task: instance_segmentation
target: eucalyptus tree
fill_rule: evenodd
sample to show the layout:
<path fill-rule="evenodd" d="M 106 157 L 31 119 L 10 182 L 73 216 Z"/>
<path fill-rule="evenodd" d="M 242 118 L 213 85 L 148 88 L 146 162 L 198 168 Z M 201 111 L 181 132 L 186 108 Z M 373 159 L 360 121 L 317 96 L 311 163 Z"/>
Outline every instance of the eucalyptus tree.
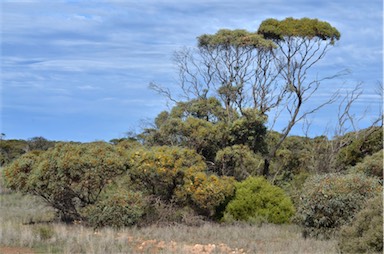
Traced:
<path fill-rule="evenodd" d="M 179 70 L 181 93 L 181 98 L 187 101 L 212 97 L 216 97 L 220 102 L 225 110 L 225 121 L 229 126 L 240 116 L 249 117 L 249 109 L 261 118 L 268 119 L 269 125 L 272 129 L 281 114 L 289 116 L 279 140 L 267 149 L 264 153 L 265 160 L 263 174 L 268 177 L 270 162 L 292 129 L 298 122 L 325 105 L 334 101 L 337 97 L 333 96 L 321 104 L 303 112 L 303 105 L 309 101 L 318 89 L 322 80 L 315 78 L 311 80 L 310 72 L 317 63 L 324 58 L 328 50 L 340 37 L 339 31 L 327 22 L 306 18 L 299 19 L 287 18 L 281 21 L 274 19 L 268 19 L 262 22 L 257 32 L 251 32 L 244 30 L 234 30 L 222 29 L 214 34 L 205 34 L 198 37 L 198 44 L 196 49 L 183 49 L 175 54 L 175 61 Z M 170 94 L 170 90 L 155 84 L 151 84 L 152 88 L 175 102 L 179 101 Z"/>
<path fill-rule="evenodd" d="M 264 174 L 269 175 L 269 161 L 275 154 L 290 132 L 293 126 L 308 115 L 314 112 L 325 105 L 334 101 L 337 96 L 333 96 L 323 103 L 303 112 L 301 110 L 304 103 L 308 101 L 320 86 L 321 80 L 316 79 L 308 80 L 309 72 L 326 54 L 330 46 L 334 45 L 335 41 L 340 39 L 340 35 L 339 31 L 327 22 L 306 18 L 299 19 L 287 18 L 285 20 L 279 21 L 275 19 L 268 19 L 262 22 L 258 30 L 258 34 L 262 34 L 264 38 L 272 40 L 277 46 L 277 53 L 274 59 L 277 66 L 280 71 L 281 84 L 280 88 L 286 92 L 281 104 L 288 114 L 289 119 L 278 142 L 269 152 L 266 159 Z"/>

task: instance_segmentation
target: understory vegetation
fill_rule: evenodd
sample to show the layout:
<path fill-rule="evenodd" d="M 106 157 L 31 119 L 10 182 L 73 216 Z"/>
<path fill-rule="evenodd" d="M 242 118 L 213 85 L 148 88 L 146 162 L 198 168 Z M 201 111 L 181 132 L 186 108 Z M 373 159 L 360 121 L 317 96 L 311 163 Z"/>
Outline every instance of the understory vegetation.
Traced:
<path fill-rule="evenodd" d="M 348 95 L 339 107 L 338 128 L 333 137 L 323 136 L 313 137 L 290 135 L 291 128 L 323 106 L 335 102 L 336 96 L 306 112 L 302 106 L 319 88 L 320 80 L 309 81 L 308 72 L 340 38 L 339 31 L 326 22 L 307 18 L 299 19 L 288 18 L 281 21 L 270 19 L 264 21 L 256 33 L 240 30 L 219 30 L 216 34 L 199 36 L 197 51 L 180 51 L 175 56 L 180 72 L 183 101 L 175 99 L 166 88 L 152 84 L 152 88 L 174 102 L 172 109 L 159 113 L 152 126 L 126 138 L 87 143 L 49 141 L 40 136 L 29 140 L 0 140 L 1 154 L 1 245 L 31 247 L 39 251 L 62 253 L 131 253 L 156 251 L 166 253 L 197 253 L 186 249 L 198 243 L 212 249 L 208 253 L 244 253 L 267 252 L 316 253 L 382 252 L 382 223 L 383 143 L 382 115 L 368 128 L 347 130 L 349 126 L 356 126 L 348 110 L 357 97 Z M 278 116 L 284 113 L 288 118 L 287 125 L 279 132 L 269 128 L 273 122 L 272 111 Z"/>

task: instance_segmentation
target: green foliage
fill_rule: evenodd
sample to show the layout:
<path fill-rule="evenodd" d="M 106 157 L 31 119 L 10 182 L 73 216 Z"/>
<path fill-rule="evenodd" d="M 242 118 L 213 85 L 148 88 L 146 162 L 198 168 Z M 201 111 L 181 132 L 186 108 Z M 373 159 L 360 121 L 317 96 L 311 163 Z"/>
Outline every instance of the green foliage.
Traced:
<path fill-rule="evenodd" d="M 311 145 L 309 139 L 304 137 L 295 136 L 291 136 L 286 138 L 286 139 L 280 148 L 276 152 L 275 158 L 273 160 L 273 168 L 272 173 L 279 175 L 279 181 L 281 182 L 290 181 L 294 175 L 299 173 L 308 172 L 311 168 L 311 160 L 312 156 L 311 151 Z M 278 185 L 284 184 L 283 182 Z M 281 175 L 278 174 L 281 172 Z"/>
<path fill-rule="evenodd" d="M 208 122 L 215 123 L 219 121 L 224 120 L 225 112 L 220 103 L 217 99 L 213 97 L 208 97 L 210 98 L 205 98 L 195 99 L 185 102 L 180 102 L 173 108 L 171 112 L 170 117 L 174 118 L 178 118 L 185 119 L 189 117 L 206 120 Z M 157 121 L 161 125 L 160 119 L 164 119 L 166 116 L 164 112 L 158 116 Z"/>
<path fill-rule="evenodd" d="M 185 183 L 181 191 L 177 193 L 179 200 L 183 200 L 198 212 L 198 214 L 203 215 L 210 217 L 220 217 L 223 211 L 223 207 L 228 203 L 229 199 L 233 196 L 235 188 L 234 184 L 235 180 L 230 177 L 219 177 L 215 175 L 208 175 L 202 172 L 198 172 L 198 173 L 191 175 Z"/>
<path fill-rule="evenodd" d="M 194 174 L 194 173 L 203 171 L 207 168 L 201 157 L 193 150 L 183 148 L 162 146 L 160 147 L 153 147 L 149 149 L 138 149 L 131 152 L 130 159 L 131 169 L 129 173 L 132 181 L 137 187 L 139 190 L 143 190 L 149 195 L 153 195 L 158 197 L 165 201 L 169 201 L 173 198 L 175 191 L 183 185 L 185 180 L 185 176 Z"/>
<path fill-rule="evenodd" d="M 245 30 L 239 29 L 235 30 L 221 29 L 216 34 L 212 35 L 205 34 L 199 37 L 198 38 L 198 46 L 201 47 L 211 48 L 220 47 L 224 48 L 233 47 L 242 47 L 273 49 L 276 46 L 270 41 L 264 39 L 263 37 L 256 33 L 252 33 Z"/>
<path fill-rule="evenodd" d="M 105 186 L 112 181 L 117 176 L 122 174 L 128 169 L 121 152 L 118 151 L 116 147 L 106 143 L 98 142 L 99 143 L 77 144 L 57 144 L 54 148 L 42 153 L 37 156 L 35 152 L 29 153 L 15 161 L 4 170 L 4 175 L 7 187 L 42 197 L 47 202 L 58 211 L 62 220 L 70 222 L 76 219 L 82 219 L 77 209 L 96 202 Z"/>
<path fill-rule="evenodd" d="M 39 225 L 33 228 L 34 233 L 38 235 L 41 240 L 46 241 L 54 237 L 55 235 L 55 231 L 51 225 Z"/>
<path fill-rule="evenodd" d="M 350 174 L 346 175 L 334 174 L 328 174 L 324 175 L 317 175 L 309 178 L 304 185 L 298 209 L 297 216 L 299 222 L 304 228 L 304 235 L 323 237 L 329 237 L 343 226 L 351 222 L 355 215 L 363 206 L 366 200 L 376 195 L 382 189 L 377 178 L 368 177 L 362 174 Z"/>
<path fill-rule="evenodd" d="M 98 228 L 106 226 L 118 228 L 135 225 L 140 220 L 144 213 L 147 205 L 146 199 L 141 192 L 136 192 L 125 190 L 122 188 L 112 190 L 108 192 L 94 204 L 86 207 L 83 212 L 84 216 L 87 220 L 88 224 L 95 228 Z"/>
<path fill-rule="evenodd" d="M 249 176 L 254 176 L 259 175 L 264 165 L 264 160 L 261 155 L 253 153 L 248 146 L 240 145 L 235 145 L 233 146 L 227 147 L 217 152 L 216 156 L 215 161 L 216 172 L 220 175 L 231 176 L 235 177 L 236 180 L 240 181 L 245 179 Z"/>
<path fill-rule="evenodd" d="M 169 204 L 174 203 L 180 207 L 189 206 L 195 210 L 198 214 L 210 217 L 216 216 L 220 209 L 233 194 L 234 188 L 234 179 L 227 177 L 220 177 L 206 174 L 206 165 L 200 156 L 193 150 L 182 148 L 161 146 L 163 147 L 153 147 L 149 149 L 141 149 L 133 151 L 130 157 L 131 163 L 131 168 L 129 175 L 134 187 L 138 190 L 145 192 L 145 194 L 160 199 L 160 203 Z"/>
<path fill-rule="evenodd" d="M 303 19 L 286 18 L 285 20 L 279 21 L 275 19 L 268 19 L 262 22 L 258 30 L 258 33 L 263 35 L 265 38 L 275 40 L 282 40 L 286 37 L 299 37 L 311 39 L 317 37 L 323 40 L 327 40 L 329 39 L 333 44 L 335 40 L 340 40 L 340 34 L 338 30 L 330 25 L 328 22 L 320 21 L 317 19 L 301 18 Z"/>
<path fill-rule="evenodd" d="M 350 225 L 342 227 L 340 233 L 339 246 L 342 253 L 383 253 L 383 204 L 382 195 L 379 195 L 374 198 L 370 199 L 367 203 L 366 207 L 358 213 L 355 217 L 353 221 Z"/>
<path fill-rule="evenodd" d="M 1 139 L 0 142 L 0 164 L 1 166 L 5 165 L 9 163 L 15 159 L 26 153 L 28 145 L 26 140 L 7 140 Z"/>
<path fill-rule="evenodd" d="M 265 116 L 261 115 L 257 110 L 253 109 L 243 109 L 243 116 L 233 122 L 230 126 L 230 134 L 231 144 L 248 145 L 251 150 L 256 153 L 258 152 L 262 153 L 266 153 L 266 147 L 265 138 L 267 129 L 265 125 L 266 120 Z"/>
<path fill-rule="evenodd" d="M 340 138 L 347 141 L 343 142 L 349 144 L 340 149 L 336 157 L 336 162 L 334 167 L 339 170 L 343 170 L 351 166 L 355 166 L 357 163 L 362 161 L 365 156 L 374 154 L 379 151 L 383 148 L 383 132 L 381 127 L 373 127 L 366 129 L 362 130 L 357 133 L 350 133 Z"/>
<path fill-rule="evenodd" d="M 267 180 L 262 177 L 249 177 L 244 181 L 236 184 L 236 192 L 234 198 L 229 203 L 226 208 L 224 216 L 224 220 L 230 221 L 231 220 L 248 221 L 263 220 L 267 222 L 279 224 L 289 222 L 291 217 L 294 215 L 295 211 L 294 207 L 290 199 L 281 188 L 271 185 Z"/>
<path fill-rule="evenodd" d="M 21 156 L 16 160 L 15 160 L 10 164 L 4 168 L 3 174 L 5 183 L 5 186 L 11 189 L 19 191 L 25 194 L 30 193 L 33 189 L 29 182 L 29 178 L 31 174 L 31 172 L 36 166 L 39 160 L 39 154 L 42 152 L 36 151 L 32 151 Z"/>
<path fill-rule="evenodd" d="M 55 142 L 47 140 L 46 138 L 42 137 L 33 137 L 27 141 L 28 145 L 28 149 L 31 150 L 41 150 L 45 151 L 54 146 L 55 144 Z"/>
<path fill-rule="evenodd" d="M 265 118 L 257 110 L 251 109 L 243 109 L 243 114 L 240 118 L 237 113 L 233 112 L 232 116 L 236 119 L 232 122 L 227 122 L 224 110 L 217 99 L 211 98 L 206 99 L 199 99 L 178 103 L 172 110 L 170 114 L 164 112 L 160 113 L 156 121 L 157 129 L 151 129 L 146 131 L 142 136 L 146 144 L 151 145 L 156 145 L 179 146 L 195 150 L 198 154 L 202 156 L 209 166 L 212 171 L 221 171 L 212 165 L 218 151 L 228 146 L 237 145 L 242 145 L 247 146 L 255 153 L 265 153 L 266 149 L 265 134 L 266 136 Z"/>
<path fill-rule="evenodd" d="M 369 176 L 375 176 L 381 179 L 382 181 L 383 177 L 383 150 L 381 150 L 371 155 L 366 156 L 363 160 L 350 169 L 351 172 L 357 172 L 364 173 Z"/>
<path fill-rule="evenodd" d="M 224 115 L 224 110 L 217 99 L 213 98 L 197 99 L 185 102 L 180 102 L 172 109 L 170 113 L 166 112 L 161 112 L 155 120 L 156 129 L 147 129 L 141 136 L 145 143 L 152 146 L 179 146 L 195 150 L 199 154 L 203 156 L 206 161 L 213 161 L 217 150 L 228 142 L 227 133 L 227 129 L 223 121 Z"/>

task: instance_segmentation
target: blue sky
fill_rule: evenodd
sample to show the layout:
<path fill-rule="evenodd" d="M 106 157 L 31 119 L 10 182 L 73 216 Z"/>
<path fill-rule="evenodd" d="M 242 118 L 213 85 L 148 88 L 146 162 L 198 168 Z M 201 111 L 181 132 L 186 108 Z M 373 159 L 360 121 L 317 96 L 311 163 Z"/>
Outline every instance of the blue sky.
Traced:
<path fill-rule="evenodd" d="M 349 74 L 327 82 L 313 99 L 313 103 L 326 99 L 332 91 L 338 88 L 348 91 L 361 81 L 364 92 L 353 109 L 357 117 L 364 115 L 359 124 L 363 127 L 369 125 L 382 107 L 382 100 L 375 90 L 383 77 L 383 15 L 382 0 L 344 0 L 340 1 L 328 0 L 317 1 L 305 0 L 240 0 L 236 1 L 218 0 L 165 0 L 155 1 L 107 0 L 103 1 L 89 0 L 1 0 L 1 132 L 6 134 L 6 139 L 27 139 L 37 136 L 42 136 L 50 140 L 79 141 L 109 140 L 124 137 L 127 131 L 139 131 L 142 126 L 167 107 L 165 99 L 147 88 L 152 81 L 171 88 L 177 88 L 177 71 L 172 61 L 173 52 L 185 46 L 192 47 L 196 45 L 196 37 L 205 33 L 213 33 L 222 28 L 234 29 L 238 28 L 256 31 L 262 21 L 268 18 L 283 19 L 287 17 L 300 18 L 304 17 L 315 18 L 329 22 L 341 32 L 341 39 L 316 68 L 326 77 L 348 68 Z M 327 107 L 311 118 L 313 135 L 321 135 L 326 129 L 330 130 L 336 121 L 337 105 Z M 298 125 L 292 134 L 302 134 Z"/>

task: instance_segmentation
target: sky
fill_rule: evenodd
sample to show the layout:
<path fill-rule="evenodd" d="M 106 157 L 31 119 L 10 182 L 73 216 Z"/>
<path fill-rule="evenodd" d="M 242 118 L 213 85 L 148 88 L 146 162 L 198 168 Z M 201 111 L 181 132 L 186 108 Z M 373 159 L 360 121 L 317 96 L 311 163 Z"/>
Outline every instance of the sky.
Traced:
<path fill-rule="evenodd" d="M 382 109 L 382 99 L 377 92 L 378 84 L 383 80 L 383 5 L 382 0 L 363 1 L 359 0 L 315 0 L 239 0 L 235 1 L 223 0 L 140 0 L 0 0 L 1 32 L 1 116 L 0 129 L 7 139 L 28 139 L 39 136 L 52 140 L 87 142 L 125 137 L 128 132 L 140 132 L 141 128 L 148 126 L 161 111 L 170 109 L 165 99 L 147 87 L 152 82 L 177 90 L 177 70 L 172 59 L 173 53 L 181 48 L 196 46 L 196 37 L 203 34 L 212 34 L 221 29 L 245 29 L 252 32 L 256 31 L 263 20 L 270 18 L 281 20 L 287 17 L 299 18 L 306 17 L 327 21 L 341 32 L 341 38 L 316 67 L 324 77 L 348 70 L 348 74 L 325 82 L 308 106 L 327 98 L 334 91 L 339 88 L 347 94 L 359 83 L 363 91 L 351 111 L 359 121 L 359 128 L 369 126 Z M 310 118 L 312 136 L 320 135 L 330 131 L 337 121 L 338 103 L 326 107 Z M 298 125 L 291 134 L 302 135 L 302 128 Z"/>

